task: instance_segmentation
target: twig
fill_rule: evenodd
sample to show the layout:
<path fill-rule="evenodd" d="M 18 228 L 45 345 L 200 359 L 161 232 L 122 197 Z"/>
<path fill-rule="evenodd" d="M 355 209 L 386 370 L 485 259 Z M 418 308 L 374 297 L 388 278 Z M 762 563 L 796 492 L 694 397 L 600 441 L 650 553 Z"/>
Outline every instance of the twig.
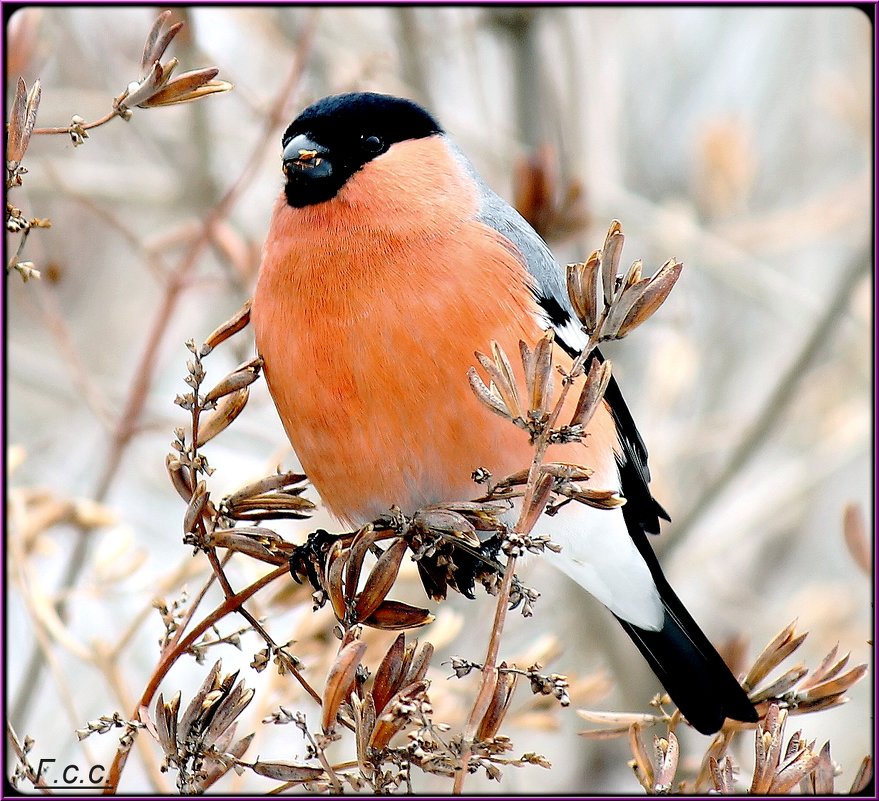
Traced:
<path fill-rule="evenodd" d="M 303 723 L 300 728 L 310 743 L 327 776 L 330 783 L 335 793 L 340 796 L 343 792 L 343 786 L 326 756 L 324 749 L 319 747 L 313 736 L 306 725 Z"/>
<path fill-rule="evenodd" d="M 173 648 L 164 653 L 148 682 L 135 709 L 131 715 L 131 719 L 138 719 L 140 709 L 149 705 L 161 682 L 175 662 L 207 631 L 221 619 L 238 608 L 242 603 L 276 579 L 288 573 L 288 566 L 282 566 L 264 576 L 237 594 L 224 600 L 222 604 L 198 624 L 186 637 L 181 639 Z M 107 785 L 104 791 L 105 795 L 114 795 L 131 749 L 119 748 L 117 751 L 107 777 Z M 136 731 L 131 735 L 136 738 Z"/>
<path fill-rule="evenodd" d="M 82 124 L 77 126 L 78 129 L 86 130 L 90 130 L 106 124 L 116 117 L 121 116 L 120 109 L 115 108 L 102 117 L 92 122 Z M 49 135 L 70 134 L 72 126 L 69 125 L 64 127 L 58 127 L 36 128 L 32 131 L 32 135 Z"/>
<path fill-rule="evenodd" d="M 605 307 L 585 347 L 574 361 L 563 383 L 559 396 L 535 444 L 535 451 L 529 471 L 524 498 L 514 530 L 520 534 L 528 534 L 521 529 L 532 502 L 542 463 L 550 443 L 551 433 L 563 409 L 567 395 L 576 378 L 582 373 L 584 363 L 600 341 L 602 330 L 610 307 Z M 516 557 L 511 554 L 508 559 L 497 601 L 494 620 L 482 673 L 483 678 L 468 720 L 468 730 L 479 722 L 477 718 L 481 718 L 478 706 L 486 695 L 486 685 L 496 673 L 496 663 L 508 605 L 516 561 Z M 468 740 L 464 744 L 459 767 L 455 774 L 453 794 L 461 794 L 469 760 L 472 754 L 472 743 Z"/>
<path fill-rule="evenodd" d="M 216 552 L 213 548 L 209 548 L 206 553 L 216 576 L 227 598 L 235 597 L 235 593 L 230 584 L 217 557 Z M 272 651 L 278 652 L 279 646 L 255 617 L 241 605 L 235 611 L 243 616 L 249 624 L 263 639 Z M 320 705 L 322 701 L 320 696 L 291 661 L 285 661 L 285 668 L 289 670 L 313 699 Z M 227 557 L 232 555 L 228 553 Z"/>

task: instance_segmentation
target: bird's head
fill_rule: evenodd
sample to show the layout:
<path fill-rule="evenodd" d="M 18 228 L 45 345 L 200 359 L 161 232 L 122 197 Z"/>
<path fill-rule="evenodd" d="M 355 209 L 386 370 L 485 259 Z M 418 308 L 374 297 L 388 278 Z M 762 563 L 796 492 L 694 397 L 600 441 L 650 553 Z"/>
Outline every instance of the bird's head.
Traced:
<path fill-rule="evenodd" d="M 431 115 L 414 102 L 393 96 L 374 93 L 349 93 L 324 98 L 307 107 L 288 127 L 282 138 L 286 201 L 291 207 L 300 208 L 325 202 L 335 197 L 355 174 L 377 160 L 388 157 L 389 152 L 399 143 L 420 140 L 442 134 L 442 129 Z"/>

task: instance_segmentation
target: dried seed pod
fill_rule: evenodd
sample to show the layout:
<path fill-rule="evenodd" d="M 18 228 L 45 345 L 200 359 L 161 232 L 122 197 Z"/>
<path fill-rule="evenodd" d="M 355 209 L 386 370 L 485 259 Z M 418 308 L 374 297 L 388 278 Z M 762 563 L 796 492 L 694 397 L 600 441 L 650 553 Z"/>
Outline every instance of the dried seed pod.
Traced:
<path fill-rule="evenodd" d="M 350 553 L 346 566 L 344 583 L 345 591 L 345 596 L 348 601 L 353 602 L 359 583 L 363 562 L 367 553 L 374 543 L 377 532 L 372 524 L 367 524 L 358 531 L 353 540 L 350 547 Z"/>
<path fill-rule="evenodd" d="M 865 675 L 867 671 L 867 664 L 861 664 L 842 675 L 814 684 L 805 691 L 797 693 L 798 698 L 804 701 L 810 701 L 839 696 L 845 692 Z"/>
<path fill-rule="evenodd" d="M 421 627 L 430 623 L 436 618 L 426 609 L 416 607 L 400 602 L 392 600 L 385 600 L 369 617 L 361 621 L 365 625 L 375 628 L 386 630 L 402 630 Z"/>
<path fill-rule="evenodd" d="M 577 317 L 587 332 L 593 333 L 601 311 L 598 289 L 599 275 L 601 268 L 601 257 L 599 251 L 594 251 L 585 262 L 566 265 L 566 280 L 567 292 L 573 308 Z"/>
<path fill-rule="evenodd" d="M 814 752 L 811 748 L 807 747 L 799 752 L 794 758 L 780 768 L 773 776 L 766 793 L 770 795 L 781 795 L 787 793 L 806 777 L 813 773 L 820 763 L 820 754 Z"/>
<path fill-rule="evenodd" d="M 638 723 L 633 723 L 629 728 L 628 732 L 629 738 L 629 743 L 634 759 L 637 777 L 642 786 L 650 792 L 655 785 L 655 781 L 652 761 L 649 756 L 640 734 L 641 728 Z"/>
<path fill-rule="evenodd" d="M 562 484 L 558 490 L 559 494 L 596 509 L 612 510 L 625 505 L 627 499 L 617 494 L 616 490 L 582 489 L 570 484 Z"/>
<path fill-rule="evenodd" d="M 222 398 L 214 410 L 200 419 L 197 441 L 197 446 L 201 447 L 227 428 L 243 410 L 249 398 L 249 388 L 245 387 Z"/>
<path fill-rule="evenodd" d="M 620 222 L 614 219 L 611 223 L 603 245 L 600 257 L 604 300 L 606 306 L 610 306 L 613 300 L 617 273 L 624 240 Z"/>
<path fill-rule="evenodd" d="M 200 481 L 197 485 L 184 515 L 183 524 L 183 528 L 184 534 L 188 534 L 194 531 L 197 523 L 200 519 L 205 510 L 209 497 L 205 481 Z"/>
<path fill-rule="evenodd" d="M 207 705 L 209 705 L 208 696 L 220 686 L 219 676 L 222 666 L 222 660 L 217 660 L 206 676 L 199 690 L 192 698 L 178 724 L 177 729 L 179 742 L 186 742 L 193 724 L 203 713 Z M 237 671 L 233 676 L 237 678 Z"/>
<path fill-rule="evenodd" d="M 154 62 L 160 59 L 171 42 L 183 26 L 182 21 L 165 28 L 171 17 L 171 12 L 167 10 L 158 15 L 146 38 L 141 63 L 141 71 L 145 70 Z"/>
<path fill-rule="evenodd" d="M 511 411 L 515 411 L 515 416 L 522 416 L 521 406 L 519 401 L 516 378 L 511 364 L 505 352 L 496 341 L 492 341 L 491 344 L 492 355 L 500 373 L 503 378 L 503 382 L 506 388 L 509 388 L 510 394 L 510 399 L 513 405 L 510 407 Z"/>
<path fill-rule="evenodd" d="M 6 157 L 7 163 L 13 171 L 22 160 L 27 150 L 35 125 L 41 97 L 41 84 L 38 78 L 34 83 L 29 91 L 24 80 L 19 76 L 9 119 L 9 126 L 7 132 L 7 144 Z"/>
<path fill-rule="evenodd" d="M 328 732 L 333 728 L 341 704 L 346 700 L 354 685 L 357 669 L 367 648 L 366 642 L 358 641 L 353 641 L 341 648 L 328 673 L 322 700 L 321 718 L 323 731 Z"/>
<path fill-rule="evenodd" d="M 163 694 L 159 693 L 155 707 L 156 730 L 160 746 L 166 755 L 177 754 L 177 721 L 181 699 L 181 694 L 179 690 L 168 703 L 164 701 Z"/>
<path fill-rule="evenodd" d="M 348 552 L 343 546 L 341 542 L 337 540 L 328 552 L 326 560 L 324 586 L 329 596 L 335 616 L 341 622 L 345 622 L 347 611 L 342 581 L 344 569 Z"/>
<path fill-rule="evenodd" d="M 825 657 L 820 664 L 805 681 L 800 684 L 799 689 L 805 690 L 810 688 L 821 682 L 836 676 L 844 667 L 848 662 L 851 654 L 847 654 L 839 660 L 834 663 L 838 649 L 838 642 Z"/>
<path fill-rule="evenodd" d="M 611 377 L 612 368 L 610 361 L 601 362 L 596 358 L 592 360 L 577 404 L 569 425 L 579 425 L 585 428 L 589 423 L 603 398 Z"/>
<path fill-rule="evenodd" d="M 530 532 L 543 512 L 551 496 L 554 481 L 553 477 L 545 473 L 542 473 L 536 483 L 535 489 L 529 506 L 522 518 L 521 523 L 521 528 L 524 533 Z"/>
<path fill-rule="evenodd" d="M 422 529 L 434 532 L 454 534 L 471 546 L 478 548 L 481 544 L 476 534 L 474 525 L 458 512 L 445 508 L 428 508 L 417 511 L 413 519 L 413 523 Z"/>
<path fill-rule="evenodd" d="M 834 773 L 835 773 L 830 751 L 830 742 L 828 741 L 821 749 L 818 760 L 811 775 L 813 787 L 813 794 L 820 796 L 829 796 L 834 794 Z M 783 771 L 779 771 L 779 780 Z"/>
<path fill-rule="evenodd" d="M 768 792 L 780 760 L 783 747 L 783 734 L 788 712 L 784 709 L 780 709 L 777 704 L 772 704 L 763 720 L 758 723 L 755 736 L 755 750 L 756 756 L 754 773 L 750 792 L 754 794 L 764 794 Z"/>
<path fill-rule="evenodd" d="M 306 498 L 299 497 L 296 493 L 272 492 L 250 498 L 243 499 L 234 504 L 226 503 L 229 517 L 243 518 L 242 513 L 258 511 L 258 517 L 276 517 L 278 512 L 311 512 L 316 506 Z"/>
<path fill-rule="evenodd" d="M 255 735 L 252 733 L 238 740 L 234 744 L 230 743 L 234 736 L 235 724 L 228 730 L 232 736 L 228 738 L 230 744 L 226 745 L 225 738 L 216 744 L 216 749 L 220 752 L 229 754 L 240 760 L 248 749 Z M 209 767 L 206 772 L 200 788 L 202 792 L 208 789 L 234 767 L 234 762 L 219 762 L 211 759 L 208 763 Z"/>
<path fill-rule="evenodd" d="M 276 761 L 264 761 L 258 760 L 250 766 L 251 770 L 259 775 L 275 780 L 287 782 L 299 782 L 316 781 L 325 777 L 325 771 L 321 768 L 298 765 L 292 762 Z"/>
<path fill-rule="evenodd" d="M 358 766 L 362 774 L 368 777 L 374 773 L 374 767 L 369 758 L 369 739 L 374 729 L 376 722 L 376 713 L 374 701 L 371 692 L 366 692 L 362 701 L 356 695 L 351 698 L 357 754 Z"/>
<path fill-rule="evenodd" d="M 806 638 L 807 633 L 795 637 L 796 620 L 778 633 L 757 658 L 747 675 L 743 683 L 746 690 L 752 690 L 772 670 L 799 647 Z"/>
<path fill-rule="evenodd" d="M 541 467 L 541 471 L 546 473 L 558 479 L 570 481 L 584 481 L 589 479 L 595 471 L 591 469 L 580 465 L 561 462 L 546 462 Z"/>
<path fill-rule="evenodd" d="M 622 286 L 608 310 L 607 316 L 602 328 L 602 340 L 621 338 L 620 328 L 632 309 L 648 288 L 649 279 L 644 279 L 631 286 Z"/>
<path fill-rule="evenodd" d="M 137 105 L 142 108 L 150 108 L 189 102 L 205 97 L 211 94 L 227 92 L 233 88 L 232 84 L 225 81 L 214 79 L 219 72 L 218 68 L 213 67 L 189 71 L 168 82 L 164 86 Z"/>
<path fill-rule="evenodd" d="M 853 780 L 849 793 L 851 795 L 856 795 L 863 792 L 867 787 L 873 777 L 873 770 L 872 766 L 873 760 L 870 755 L 864 757 Z"/>
<path fill-rule="evenodd" d="M 417 645 L 417 640 L 412 643 L 411 652 L 412 656 L 407 660 L 408 664 L 404 681 L 405 685 L 416 683 L 424 679 L 432 657 L 434 652 L 434 646 L 429 642 L 425 642 L 417 656 L 414 656 Z"/>
<path fill-rule="evenodd" d="M 642 260 L 638 259 L 632 263 L 624 278 L 620 288 L 620 293 L 638 284 L 642 279 L 642 271 L 643 265 Z"/>
<path fill-rule="evenodd" d="M 508 711 L 514 692 L 517 683 L 518 675 L 504 670 L 507 666 L 507 662 L 502 662 L 499 666 L 498 674 L 491 700 L 479 724 L 476 734 L 476 739 L 481 742 L 492 740 L 496 735 Z"/>
<path fill-rule="evenodd" d="M 671 789 L 676 772 L 679 756 L 679 748 L 677 738 L 673 732 L 669 731 L 667 739 L 654 735 L 654 753 L 655 775 L 653 787 L 653 792 L 660 794 L 668 793 Z"/>
<path fill-rule="evenodd" d="M 273 563 L 279 563 L 288 557 L 275 550 L 275 545 L 283 542 L 279 536 L 275 541 L 248 531 L 241 529 L 223 529 L 215 530 L 211 535 L 211 545 L 217 548 L 222 548 L 232 551 L 242 553 L 257 559 Z M 271 534 L 275 534 L 267 529 L 263 529 Z"/>
<path fill-rule="evenodd" d="M 504 407 L 512 418 L 517 419 L 523 418 L 515 377 L 508 359 L 505 353 L 496 342 L 492 340 L 491 345 L 494 360 L 478 351 L 475 354 L 477 359 L 488 374 L 492 384 L 500 398 Z"/>
<path fill-rule="evenodd" d="M 140 80 L 130 83 L 118 100 L 119 108 L 129 109 L 144 101 L 160 87 L 177 65 L 177 59 L 170 59 L 164 66 L 158 60 L 154 61 Z"/>
<path fill-rule="evenodd" d="M 622 338 L 650 318 L 664 302 L 679 278 L 683 265 L 670 259 L 649 279 L 644 287 L 640 292 L 616 331 L 616 338 Z"/>
<path fill-rule="evenodd" d="M 780 697 L 794 686 L 809 671 L 804 665 L 800 664 L 788 670 L 770 684 L 759 691 L 750 695 L 749 698 L 754 703 L 758 703 L 762 701 Z"/>
<path fill-rule="evenodd" d="M 395 582 L 408 546 L 404 540 L 396 540 L 382 555 L 378 560 L 368 576 L 364 589 L 357 597 L 355 601 L 355 620 L 364 620 L 374 613 L 385 599 Z"/>
<path fill-rule="evenodd" d="M 396 694 L 402 686 L 405 675 L 404 655 L 405 649 L 405 636 L 402 632 L 396 638 L 386 653 L 375 674 L 371 696 L 373 700 L 376 713 L 380 714 L 391 697 Z"/>
<path fill-rule="evenodd" d="M 189 502 L 192 497 L 192 492 L 191 477 L 188 469 L 181 463 L 179 459 L 172 454 L 168 454 L 165 461 L 167 470 L 173 486 L 183 500 Z"/>
<path fill-rule="evenodd" d="M 526 385 L 528 392 L 528 410 L 539 415 L 545 414 L 548 410 L 552 397 L 552 361 L 553 351 L 554 333 L 551 328 L 537 343 L 532 353 L 525 343 L 520 341 L 520 351 L 525 374 Z"/>
<path fill-rule="evenodd" d="M 486 385 L 473 367 L 469 367 L 467 374 L 468 380 L 472 389 L 479 400 L 492 411 L 504 418 L 511 420 L 512 416 L 501 398 Z"/>
<path fill-rule="evenodd" d="M 627 730 L 634 724 L 641 726 L 650 726 L 660 722 L 661 718 L 656 715 L 641 713 L 624 713 L 577 709 L 577 714 L 586 721 L 602 725 L 612 725 L 625 726 Z"/>
<path fill-rule="evenodd" d="M 229 691 L 223 695 L 202 737 L 202 742 L 205 748 L 210 748 L 223 734 L 227 732 L 234 723 L 235 719 L 240 715 L 253 699 L 255 693 L 253 689 L 245 687 L 243 678 Z"/>
<path fill-rule="evenodd" d="M 204 400 L 206 404 L 214 403 L 222 397 L 244 388 L 256 381 L 259 377 L 259 368 L 255 369 L 248 367 L 238 370 L 228 375 L 206 394 Z"/>
<path fill-rule="evenodd" d="M 284 489 L 289 490 L 292 486 L 308 480 L 305 475 L 292 472 L 285 472 L 265 477 L 241 487 L 226 498 L 226 503 L 233 506 L 240 501 L 260 495 L 273 490 Z M 297 494 L 306 488 L 297 488 Z"/>
<path fill-rule="evenodd" d="M 724 795 L 735 795 L 735 785 L 732 762 L 727 755 L 720 764 L 714 756 L 710 756 L 708 762 L 711 775 L 715 790 Z"/>
<path fill-rule="evenodd" d="M 206 339 L 200 350 L 201 356 L 205 356 L 209 354 L 212 349 L 243 329 L 249 324 L 252 302 L 250 298 L 232 317 L 214 330 Z"/>
<path fill-rule="evenodd" d="M 429 682 L 421 681 L 409 685 L 399 692 L 388 702 L 385 712 L 379 715 L 374 729 L 369 741 L 369 747 L 381 750 L 387 747 L 393 736 L 402 729 L 407 720 L 406 710 L 412 707 L 425 696 Z"/>

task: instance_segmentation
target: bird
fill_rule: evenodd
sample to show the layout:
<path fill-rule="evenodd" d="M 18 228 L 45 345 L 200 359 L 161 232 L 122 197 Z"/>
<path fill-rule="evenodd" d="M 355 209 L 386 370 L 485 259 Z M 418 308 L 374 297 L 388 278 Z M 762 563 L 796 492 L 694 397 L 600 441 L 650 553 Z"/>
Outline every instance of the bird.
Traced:
<path fill-rule="evenodd" d="M 326 508 L 343 524 L 361 526 L 395 505 L 408 515 L 427 505 L 469 499 L 474 493 L 472 474 L 478 467 L 504 477 L 529 466 L 533 453 L 527 433 L 488 411 L 473 394 L 466 378 L 476 352 L 495 342 L 509 354 L 553 329 L 568 367 L 587 342 L 567 296 L 564 272 L 536 231 L 488 185 L 431 113 L 414 101 L 372 91 L 326 96 L 303 109 L 281 136 L 283 187 L 274 204 L 249 316 L 269 391 L 295 453 Z M 582 441 L 551 445 L 546 458 L 590 467 L 590 486 L 616 491 L 626 502 L 612 511 L 571 503 L 540 524 L 562 550 L 545 556 L 610 610 L 631 638 L 687 721 L 702 734 L 717 732 L 727 718 L 754 723 L 758 715 L 742 687 L 669 585 L 648 540 L 669 516 L 651 494 L 646 447 L 613 377 Z"/>

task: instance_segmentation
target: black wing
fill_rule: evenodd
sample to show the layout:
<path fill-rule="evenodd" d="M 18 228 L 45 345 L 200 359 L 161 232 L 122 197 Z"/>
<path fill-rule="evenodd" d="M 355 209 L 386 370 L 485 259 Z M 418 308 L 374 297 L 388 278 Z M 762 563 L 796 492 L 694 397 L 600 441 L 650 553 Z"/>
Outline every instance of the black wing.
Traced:
<path fill-rule="evenodd" d="M 626 504 L 621 508 L 630 531 L 635 527 L 647 533 L 656 534 L 660 532 L 659 518 L 670 521 L 668 514 L 653 497 L 649 489 L 650 475 L 647 450 L 616 381 L 612 375 L 605 394 L 605 399 L 612 413 L 617 429 L 621 447 L 621 452 L 617 459 L 620 475 L 621 493 L 626 499 Z M 564 350 L 574 359 L 578 354 L 578 349 L 566 339 L 576 327 L 571 314 L 555 297 L 536 294 L 537 300 L 558 335 L 557 340 Z M 605 359 L 597 348 L 590 358 L 601 362 Z"/>

